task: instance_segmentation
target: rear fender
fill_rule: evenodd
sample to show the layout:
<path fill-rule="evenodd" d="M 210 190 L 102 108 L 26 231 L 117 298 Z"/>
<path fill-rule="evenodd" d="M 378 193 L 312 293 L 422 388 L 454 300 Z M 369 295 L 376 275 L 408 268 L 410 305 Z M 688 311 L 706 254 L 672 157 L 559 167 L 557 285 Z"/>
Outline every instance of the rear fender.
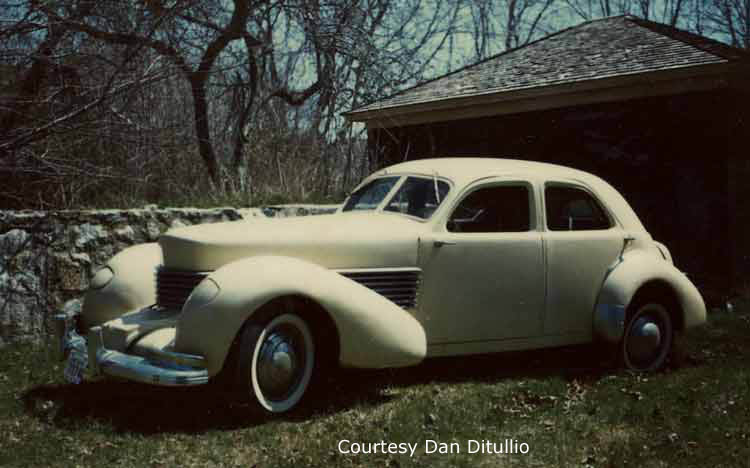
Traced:
<path fill-rule="evenodd" d="M 689 279 L 669 262 L 648 252 L 640 251 L 632 251 L 625 254 L 621 262 L 617 264 L 607 277 L 600 293 L 594 315 L 594 334 L 598 339 L 615 343 L 620 341 L 624 333 L 627 309 L 634 297 L 642 286 L 656 281 L 669 287 L 678 303 L 682 329 L 699 325 L 706 322 L 706 309 L 701 295 Z"/>
<path fill-rule="evenodd" d="M 421 324 L 406 311 L 379 294 L 333 271 L 312 263 L 293 258 L 280 256 L 257 256 L 233 262 L 215 271 L 203 281 L 215 282 L 215 286 L 200 284 L 186 302 L 178 322 L 175 349 L 181 352 L 205 356 L 210 376 L 216 375 L 222 367 L 231 345 L 244 323 L 266 304 L 279 297 L 302 296 L 320 305 L 330 316 L 336 327 L 339 340 L 339 363 L 346 367 L 375 368 L 408 366 L 419 363 L 426 355 L 426 336 Z M 202 290 L 214 290 L 207 298 Z"/>

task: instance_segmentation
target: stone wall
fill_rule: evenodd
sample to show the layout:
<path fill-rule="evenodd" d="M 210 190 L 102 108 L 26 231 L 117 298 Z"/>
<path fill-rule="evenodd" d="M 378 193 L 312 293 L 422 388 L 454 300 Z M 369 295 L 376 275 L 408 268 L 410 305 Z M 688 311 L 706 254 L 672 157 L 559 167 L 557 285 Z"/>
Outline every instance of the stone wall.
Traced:
<path fill-rule="evenodd" d="M 244 220 L 266 216 L 281 217 L 324 213 L 336 210 L 334 205 L 284 205 L 275 207 L 242 209 L 228 208 L 198 209 L 194 208 L 158 209 L 154 206 L 142 209 L 81 211 L 0 211 L 0 347 L 17 342 L 42 342 L 51 334 L 51 316 L 62 308 L 78 307 L 80 298 L 87 288 L 90 276 L 112 256 L 128 246 L 156 240 L 160 234 L 170 228 L 196 224 Z"/>

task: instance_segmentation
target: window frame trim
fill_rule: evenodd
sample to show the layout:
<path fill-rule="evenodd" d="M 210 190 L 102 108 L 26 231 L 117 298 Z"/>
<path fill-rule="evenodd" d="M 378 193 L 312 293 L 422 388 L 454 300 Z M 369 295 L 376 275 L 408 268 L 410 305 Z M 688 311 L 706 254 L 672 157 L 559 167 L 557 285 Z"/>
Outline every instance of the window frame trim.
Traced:
<path fill-rule="evenodd" d="M 540 226 L 535 184 L 532 180 L 521 178 L 493 178 L 489 180 L 485 179 L 469 185 L 457 196 L 443 221 L 440 225 L 443 232 L 453 235 L 461 235 L 484 236 L 493 234 L 498 235 L 517 235 L 540 231 Z M 452 215 L 459 206 L 465 199 L 476 191 L 497 186 L 518 186 L 525 187 L 527 190 L 529 205 L 529 229 L 525 231 L 498 231 L 476 232 L 457 232 L 448 230 L 448 224 Z"/>
<path fill-rule="evenodd" d="M 557 179 L 545 181 L 542 185 L 541 196 L 542 205 L 543 227 L 545 232 L 563 233 L 568 232 L 605 232 L 619 227 L 619 222 L 606 204 L 602 202 L 600 197 L 588 186 L 576 181 L 566 181 Z M 554 230 L 550 229 L 547 213 L 547 203 L 546 191 L 548 187 L 560 187 L 578 189 L 588 194 L 594 201 L 602 211 L 609 222 L 609 227 L 602 229 Z"/>

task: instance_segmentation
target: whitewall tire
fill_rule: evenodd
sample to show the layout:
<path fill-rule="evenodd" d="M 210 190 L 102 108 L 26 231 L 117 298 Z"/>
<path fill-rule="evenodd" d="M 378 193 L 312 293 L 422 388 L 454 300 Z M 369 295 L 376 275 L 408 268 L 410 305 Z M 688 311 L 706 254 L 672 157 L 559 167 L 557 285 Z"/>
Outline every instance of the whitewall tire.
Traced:
<path fill-rule="evenodd" d="M 309 386 L 315 366 L 316 354 L 312 331 L 303 318 L 293 313 L 282 313 L 271 318 L 264 324 L 249 322 L 244 331 L 240 344 L 238 383 L 246 398 L 257 403 L 263 410 L 272 413 L 284 413 L 294 408 L 302 399 Z"/>

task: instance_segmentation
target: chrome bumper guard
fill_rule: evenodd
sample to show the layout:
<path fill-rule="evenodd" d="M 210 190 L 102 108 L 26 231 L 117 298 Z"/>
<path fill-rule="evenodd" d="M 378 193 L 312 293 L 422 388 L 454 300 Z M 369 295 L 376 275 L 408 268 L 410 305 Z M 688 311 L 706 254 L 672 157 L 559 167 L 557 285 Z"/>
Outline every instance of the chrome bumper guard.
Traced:
<path fill-rule="evenodd" d="M 78 334 L 75 326 L 76 318 L 76 314 L 60 313 L 55 315 L 53 319 L 55 335 L 55 342 L 54 357 L 60 361 L 64 360 L 73 349 L 86 353 L 86 343 L 85 338 Z"/>
<path fill-rule="evenodd" d="M 56 352 L 58 359 L 63 360 L 67 357 L 70 362 L 76 355 L 79 359 L 88 360 L 88 372 L 93 375 L 103 374 L 138 382 L 163 386 L 190 386 L 206 384 L 209 378 L 203 357 L 164 350 L 146 357 L 110 350 L 104 346 L 101 327 L 91 327 L 87 339 L 77 333 L 74 326 L 75 315 L 57 314 L 54 318 L 57 343 Z M 80 383 L 83 370 L 74 373 L 69 371 L 71 366 L 67 365 L 65 376 L 70 383 Z"/>
<path fill-rule="evenodd" d="M 139 382 L 163 386 L 189 386 L 205 384 L 208 382 L 208 373 L 206 369 L 198 369 L 181 366 L 169 367 L 162 367 L 162 363 L 151 361 L 145 357 L 137 356 L 100 348 L 96 356 L 97 364 L 102 373 L 112 376 Z"/>

